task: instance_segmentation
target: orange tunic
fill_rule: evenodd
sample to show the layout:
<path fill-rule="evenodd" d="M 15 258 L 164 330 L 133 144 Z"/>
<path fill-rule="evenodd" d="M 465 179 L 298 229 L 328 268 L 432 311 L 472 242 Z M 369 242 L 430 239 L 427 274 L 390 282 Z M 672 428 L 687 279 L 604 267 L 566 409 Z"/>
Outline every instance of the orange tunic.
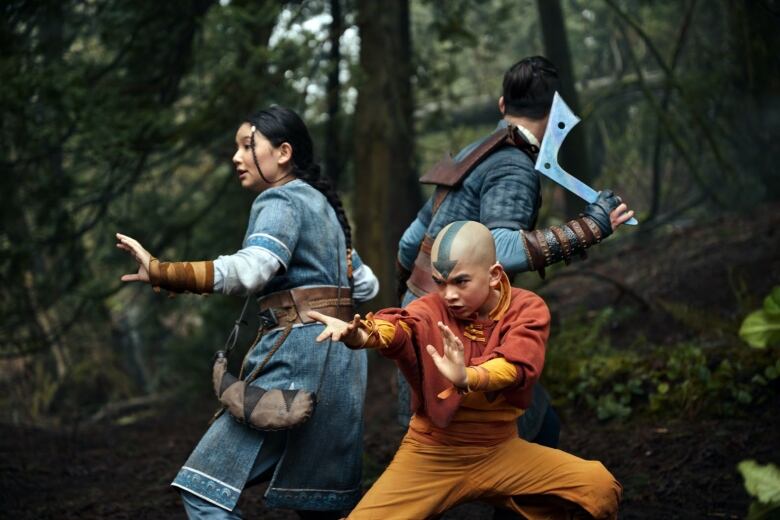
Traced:
<path fill-rule="evenodd" d="M 544 358 L 544 345 L 549 331 L 549 313 L 543 301 L 535 293 L 512 288 L 504 274 L 499 302 L 487 320 L 462 320 L 452 316 L 438 295 L 432 294 L 415 301 L 404 310 L 390 309 L 382 311 L 364 320 L 363 325 L 370 334 L 366 347 L 379 349 L 382 354 L 395 359 L 411 383 L 415 413 L 410 424 L 409 434 L 421 442 L 428 444 L 453 445 L 493 445 L 517 435 L 516 420 L 530 401 L 532 387 L 541 372 Z M 444 345 L 439 330 L 435 325 L 439 320 L 444 323 L 463 341 L 466 361 L 469 392 L 454 392 L 450 382 L 440 374 L 422 345 L 433 344 L 441 354 Z"/>
<path fill-rule="evenodd" d="M 450 317 L 437 294 L 418 299 L 405 309 L 387 309 L 365 319 L 362 326 L 371 333 L 365 346 L 396 360 L 411 384 L 415 411 L 408 432 L 390 465 L 349 516 L 351 520 L 404 520 L 436 516 L 462 501 L 482 499 L 519 513 L 530 519 L 569 517 L 583 510 L 595 518 L 615 518 L 622 488 L 602 464 L 517 438 L 516 419 L 530 400 L 530 392 L 541 371 L 549 325 L 549 312 L 539 297 L 530 292 L 511 288 L 505 279 L 501 301 L 488 320 L 468 322 Z M 439 373 L 428 353 L 418 346 L 432 344 L 442 353 L 442 342 L 437 321 L 445 323 L 463 341 L 467 370 L 467 391 L 453 391 L 452 385 Z"/>

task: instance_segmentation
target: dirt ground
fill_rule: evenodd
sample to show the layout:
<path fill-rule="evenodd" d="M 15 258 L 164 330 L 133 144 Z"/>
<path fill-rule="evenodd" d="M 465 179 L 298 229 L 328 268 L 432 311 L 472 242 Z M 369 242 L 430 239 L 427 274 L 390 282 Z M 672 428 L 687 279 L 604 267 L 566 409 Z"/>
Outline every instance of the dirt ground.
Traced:
<path fill-rule="evenodd" d="M 206 401 L 193 410 L 165 410 L 127 426 L 108 425 L 59 433 L 0 424 L 0 517 L 48 519 L 97 518 L 185 518 L 178 496 L 169 484 L 202 433 L 215 405 Z M 681 417 L 664 420 L 637 418 L 624 422 L 599 423 L 589 411 L 564 409 L 561 448 L 583 457 L 601 460 L 624 485 L 621 519 L 702 518 L 744 518 L 750 503 L 735 465 L 743 459 L 780 463 L 780 397 L 773 400 L 740 416 L 716 420 Z M 777 207 L 766 207 L 747 217 L 724 217 L 709 226 L 679 230 L 666 239 L 660 251 L 651 240 L 624 241 L 587 262 L 567 269 L 586 271 L 557 277 L 539 290 L 559 317 L 585 302 L 595 307 L 606 304 L 636 305 L 645 310 L 635 324 L 611 331 L 614 341 L 640 333 L 657 340 L 673 342 L 691 333 L 671 323 L 669 316 L 659 311 L 659 302 L 675 300 L 697 308 L 714 309 L 726 319 L 738 312 L 738 292 L 763 295 L 780 282 L 780 255 L 776 246 L 780 212 Z M 365 459 L 364 474 L 375 477 L 390 460 L 404 432 L 395 422 L 394 367 L 388 362 L 372 354 L 366 410 Z M 245 492 L 239 505 L 248 518 L 296 519 L 294 512 L 264 509 L 261 486 Z M 492 513 L 484 504 L 464 504 L 447 513 L 444 519 L 489 519 Z"/>
<path fill-rule="evenodd" d="M 105 518 L 128 519 L 185 518 L 177 493 L 168 485 L 198 439 L 211 413 L 211 406 L 198 411 L 155 417 L 130 426 L 57 434 L 34 429 L 18 429 L 0 425 L 0 500 L 4 518 L 59 519 Z M 778 441 L 780 401 L 774 401 L 754 417 L 700 421 L 677 419 L 662 422 L 641 420 L 624 423 L 600 423 L 587 414 L 567 413 L 564 418 L 560 448 L 586 458 L 601 460 L 623 484 L 625 494 L 621 509 L 621 519 L 702 518 L 744 518 L 749 502 L 735 464 L 746 458 L 754 458 L 763 463 L 780 461 L 780 445 Z M 366 421 L 366 472 L 376 474 L 392 457 L 404 431 L 393 421 L 394 395 L 386 389 L 393 376 L 393 367 L 382 360 L 373 360 L 370 398 L 376 405 L 368 407 Z M 246 491 L 239 506 L 248 518 L 298 519 L 294 512 L 264 509 L 261 486 Z M 448 520 L 489 519 L 493 515 L 488 505 L 464 504 L 444 515 Z"/>

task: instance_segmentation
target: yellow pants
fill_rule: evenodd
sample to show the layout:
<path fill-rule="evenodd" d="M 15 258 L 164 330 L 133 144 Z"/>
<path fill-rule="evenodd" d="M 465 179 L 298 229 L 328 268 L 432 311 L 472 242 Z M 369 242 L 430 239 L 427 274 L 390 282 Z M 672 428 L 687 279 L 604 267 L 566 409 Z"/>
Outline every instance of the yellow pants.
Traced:
<path fill-rule="evenodd" d="M 577 517 L 616 518 L 622 487 L 600 462 L 584 460 L 565 452 L 513 438 L 495 446 L 484 447 L 468 446 L 432 446 L 421 443 L 406 436 L 392 462 L 348 517 L 352 520 L 420 520 L 436 516 L 461 502 L 481 500 L 510 509 L 530 519 L 565 518 Z"/>

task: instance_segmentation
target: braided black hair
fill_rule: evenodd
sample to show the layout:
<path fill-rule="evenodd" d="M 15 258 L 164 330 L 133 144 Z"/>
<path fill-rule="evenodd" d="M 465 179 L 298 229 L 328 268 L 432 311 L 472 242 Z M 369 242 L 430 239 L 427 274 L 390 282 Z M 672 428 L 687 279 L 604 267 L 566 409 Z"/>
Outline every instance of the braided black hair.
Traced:
<path fill-rule="evenodd" d="M 348 277 L 352 279 L 352 266 L 351 262 L 352 244 L 351 227 L 339 196 L 326 176 L 322 174 L 321 168 L 314 160 L 312 139 L 306 125 L 297 113 L 288 108 L 280 106 L 272 106 L 248 117 L 246 121 L 255 127 L 275 148 L 285 142 L 289 143 L 293 151 L 292 160 L 292 173 L 297 178 L 307 183 L 323 194 L 336 213 L 337 218 L 344 234 L 347 251 L 347 261 Z M 253 131 L 251 141 L 255 164 L 265 182 L 270 184 L 261 171 L 254 150 L 255 143 Z"/>
<path fill-rule="evenodd" d="M 541 56 L 535 56 L 522 59 L 510 67 L 504 75 L 502 96 L 503 94 L 506 115 L 527 117 L 533 119 L 542 119 L 549 113 L 555 91 L 559 89 L 559 82 L 558 71 L 552 62 Z"/>

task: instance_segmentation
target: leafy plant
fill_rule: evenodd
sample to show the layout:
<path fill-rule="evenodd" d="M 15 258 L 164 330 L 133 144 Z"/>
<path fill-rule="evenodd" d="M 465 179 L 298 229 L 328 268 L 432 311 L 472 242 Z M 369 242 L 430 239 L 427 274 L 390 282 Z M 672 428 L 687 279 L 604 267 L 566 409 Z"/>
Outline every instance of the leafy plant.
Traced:
<path fill-rule="evenodd" d="M 780 372 L 780 361 L 767 350 L 743 349 L 736 340 L 736 326 L 730 336 L 715 344 L 689 341 L 657 345 L 639 339 L 635 345 L 620 347 L 611 345 L 607 331 L 618 321 L 631 318 L 609 307 L 597 313 L 582 314 L 565 321 L 550 341 L 545 370 L 544 382 L 559 404 L 592 409 L 600 420 L 627 419 L 635 413 L 696 415 L 703 414 L 718 416 L 738 413 L 747 406 L 761 403 L 776 390 Z"/>
<path fill-rule="evenodd" d="M 752 312 L 746 317 L 741 326 L 739 332 L 740 337 L 753 348 L 765 348 L 768 346 L 780 346 L 780 286 L 776 286 L 764 300 L 762 309 Z"/>
<path fill-rule="evenodd" d="M 753 460 L 744 460 L 737 467 L 744 479 L 746 491 L 754 498 L 754 502 L 750 505 L 747 518 L 751 520 L 774 518 L 780 513 L 780 468 L 773 464 L 761 465 Z"/>
<path fill-rule="evenodd" d="M 743 475 L 746 490 L 755 500 L 751 503 L 748 513 L 748 520 L 756 520 L 770 518 L 775 518 L 780 515 L 780 468 L 772 464 L 761 466 L 753 460 L 744 460 L 738 464 L 737 468 Z M 764 300 L 762 309 L 751 313 L 744 320 L 739 332 L 741 338 L 753 348 L 764 349 L 768 346 L 780 346 L 780 286 L 776 286 Z M 772 366 L 768 366 L 762 374 L 757 374 L 754 378 L 754 383 L 761 384 L 767 380 L 777 379 L 780 374 L 780 359 Z"/>

